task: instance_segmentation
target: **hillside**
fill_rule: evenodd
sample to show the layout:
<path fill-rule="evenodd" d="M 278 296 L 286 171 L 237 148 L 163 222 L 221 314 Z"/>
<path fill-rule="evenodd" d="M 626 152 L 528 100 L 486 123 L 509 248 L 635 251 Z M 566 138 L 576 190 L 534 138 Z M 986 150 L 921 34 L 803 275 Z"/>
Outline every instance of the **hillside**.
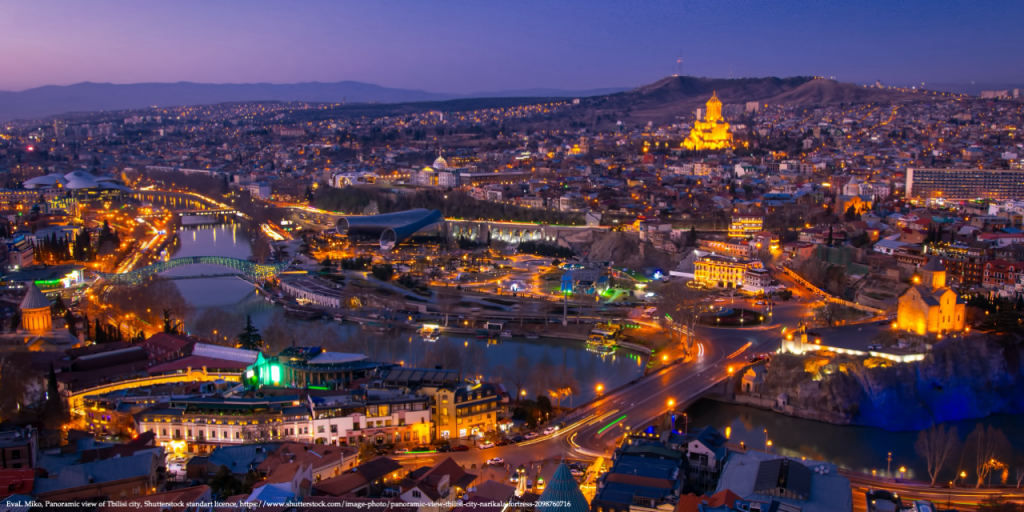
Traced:
<path fill-rule="evenodd" d="M 377 85 L 352 81 L 330 83 L 314 82 L 287 84 L 253 83 L 241 84 L 207 84 L 190 82 L 119 84 L 86 82 L 64 86 L 46 86 L 15 92 L 0 91 L 0 122 L 16 119 L 30 119 L 77 112 L 114 111 L 154 107 L 166 107 L 261 101 L 363 104 L 398 104 L 412 102 L 429 102 L 475 98 L 497 98 L 502 99 L 530 97 L 579 97 L 606 94 L 623 89 L 619 88 L 592 89 L 583 91 L 538 88 L 519 90 L 507 90 L 466 94 L 435 93 L 417 90 L 390 88 Z"/>
<path fill-rule="evenodd" d="M 585 104 L 594 119 L 598 116 L 639 123 L 651 121 L 657 124 L 672 122 L 677 120 L 690 121 L 695 109 L 702 107 L 714 92 L 724 104 L 744 104 L 751 101 L 773 104 L 812 106 L 848 103 L 883 102 L 898 100 L 913 100 L 921 97 L 906 93 L 862 87 L 854 84 L 810 77 L 721 79 L 683 76 L 665 78 L 654 83 L 621 93 L 587 99 Z"/>

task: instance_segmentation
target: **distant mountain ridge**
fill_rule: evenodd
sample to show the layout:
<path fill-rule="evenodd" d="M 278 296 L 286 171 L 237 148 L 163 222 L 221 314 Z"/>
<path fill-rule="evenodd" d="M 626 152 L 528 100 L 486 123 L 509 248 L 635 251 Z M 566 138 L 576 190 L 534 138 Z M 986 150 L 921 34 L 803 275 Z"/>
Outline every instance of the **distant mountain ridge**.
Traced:
<path fill-rule="evenodd" d="M 240 84 L 207 84 L 190 82 L 119 84 L 85 82 L 64 86 L 46 86 L 15 92 L 0 92 L 0 122 L 16 119 L 27 119 L 45 117 L 73 112 L 109 111 L 157 107 L 168 107 L 251 101 L 297 101 L 339 103 L 343 101 L 355 103 L 375 102 L 384 103 L 396 103 L 434 101 L 479 97 L 577 97 L 618 92 L 626 88 L 611 88 L 576 91 L 553 89 L 532 89 L 474 93 L 466 95 L 393 88 L 353 81 L 330 82 L 309 82 L 290 84 L 252 83 Z"/>
<path fill-rule="evenodd" d="M 891 90 L 866 87 L 813 77 L 794 77 L 782 78 L 774 77 L 729 79 L 686 76 L 671 76 L 633 90 L 587 99 L 587 106 L 600 115 L 607 114 L 617 118 L 626 117 L 643 122 L 649 121 L 664 123 L 678 120 L 691 121 L 695 109 L 703 107 L 712 94 L 716 94 L 723 104 L 744 104 L 748 102 L 756 102 L 776 105 L 819 106 L 838 104 L 923 99 L 922 95 Z"/>

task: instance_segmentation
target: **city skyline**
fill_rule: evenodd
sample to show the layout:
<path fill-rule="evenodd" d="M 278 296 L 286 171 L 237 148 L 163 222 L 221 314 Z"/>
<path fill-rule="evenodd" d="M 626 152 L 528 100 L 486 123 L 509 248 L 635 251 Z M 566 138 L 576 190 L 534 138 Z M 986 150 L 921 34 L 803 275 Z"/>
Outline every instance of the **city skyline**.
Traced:
<path fill-rule="evenodd" d="M 1021 4 L 1005 1 L 988 1 L 984 7 L 960 2 L 906 2 L 894 6 L 875 1 L 862 5 L 784 3 L 765 6 L 751 2 L 718 6 L 660 2 L 642 5 L 565 3 L 553 6 L 527 2 L 504 5 L 480 5 L 456 2 L 371 4 L 306 3 L 298 6 L 256 2 L 244 11 L 235 3 L 212 4 L 140 5 L 116 1 L 85 5 L 66 2 L 38 6 L 14 1 L 1 7 L 0 42 L 8 49 L 4 62 L 17 72 L 0 77 L 0 90 L 10 91 L 83 82 L 120 83 L 170 82 L 225 83 L 280 83 L 357 81 L 390 87 L 459 94 L 532 88 L 583 89 L 639 86 L 677 72 L 676 59 L 682 57 L 682 74 L 719 77 L 820 75 L 857 83 L 885 82 L 898 85 L 1024 82 L 1024 56 L 1013 43 L 1013 20 L 1024 14 Z"/>

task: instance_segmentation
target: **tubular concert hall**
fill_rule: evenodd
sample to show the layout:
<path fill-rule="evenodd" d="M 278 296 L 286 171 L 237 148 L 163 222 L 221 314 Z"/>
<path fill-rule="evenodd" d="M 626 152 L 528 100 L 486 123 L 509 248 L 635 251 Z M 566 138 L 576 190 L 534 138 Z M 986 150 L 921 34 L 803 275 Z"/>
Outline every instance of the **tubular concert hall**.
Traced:
<path fill-rule="evenodd" d="M 387 251 L 394 249 L 397 245 L 423 229 L 440 224 L 445 219 L 439 210 L 415 209 L 401 212 L 366 216 L 351 216 L 339 218 L 335 228 L 339 234 L 352 237 L 371 238 L 379 238 L 381 249 Z"/>

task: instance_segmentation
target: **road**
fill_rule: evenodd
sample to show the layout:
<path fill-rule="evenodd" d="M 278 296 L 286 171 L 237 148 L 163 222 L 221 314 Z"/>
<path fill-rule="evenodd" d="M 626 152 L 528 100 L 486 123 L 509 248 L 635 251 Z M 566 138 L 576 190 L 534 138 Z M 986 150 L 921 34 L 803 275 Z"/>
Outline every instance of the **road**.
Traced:
<path fill-rule="evenodd" d="M 569 418 L 565 428 L 553 435 L 510 445 L 481 450 L 474 448 L 465 452 L 395 457 L 405 463 L 420 464 L 450 456 L 467 468 L 480 468 L 487 459 L 500 456 L 513 468 L 520 464 L 529 465 L 560 457 L 571 459 L 589 459 L 610 455 L 617 437 L 628 427 L 633 430 L 643 429 L 669 409 L 671 399 L 677 412 L 682 412 L 685 406 L 728 375 L 730 366 L 737 369 L 749 360 L 752 355 L 776 350 L 781 340 L 781 325 L 794 325 L 807 306 L 803 300 L 776 304 L 767 325 L 754 328 L 736 329 L 698 328 L 697 337 L 703 352 L 694 361 L 670 366 L 666 370 L 649 375 L 636 383 L 617 390 L 609 390 L 608 395 L 581 409 L 577 416 Z M 689 425 L 698 428 L 704 425 Z"/>

